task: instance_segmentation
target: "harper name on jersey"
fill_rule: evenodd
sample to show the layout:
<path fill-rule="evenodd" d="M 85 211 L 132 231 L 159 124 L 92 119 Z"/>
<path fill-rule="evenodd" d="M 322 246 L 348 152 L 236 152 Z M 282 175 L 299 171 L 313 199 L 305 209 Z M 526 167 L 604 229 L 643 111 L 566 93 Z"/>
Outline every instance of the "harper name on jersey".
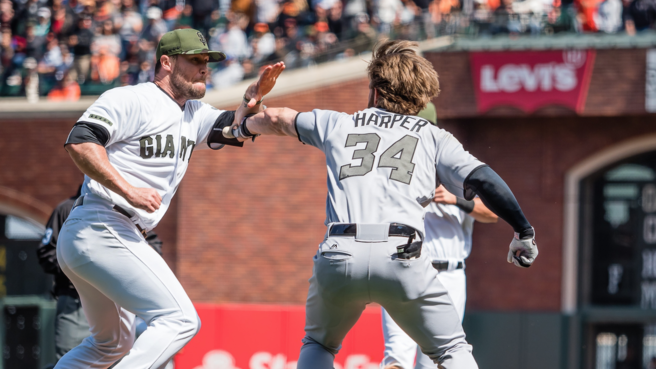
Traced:
<path fill-rule="evenodd" d="M 394 128 L 395 124 L 399 123 L 399 127 L 404 128 L 407 130 L 418 132 L 423 127 L 429 124 L 427 120 L 417 117 L 390 113 L 382 115 L 375 113 L 369 113 L 363 112 L 354 114 L 354 119 L 355 127 L 368 125 L 372 124 L 381 128 Z M 408 124 L 413 124 L 411 129 Z"/>

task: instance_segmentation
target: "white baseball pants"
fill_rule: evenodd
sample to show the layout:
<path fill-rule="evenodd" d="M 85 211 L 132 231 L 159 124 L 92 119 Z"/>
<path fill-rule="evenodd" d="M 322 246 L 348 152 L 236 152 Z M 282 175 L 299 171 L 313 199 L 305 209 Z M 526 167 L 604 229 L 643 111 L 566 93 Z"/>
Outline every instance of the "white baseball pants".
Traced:
<path fill-rule="evenodd" d="M 433 361 L 427 356 L 422 353 L 419 347 L 393 320 L 384 308 L 382 310 L 382 322 L 385 345 L 384 357 L 379 367 L 383 368 L 387 365 L 394 364 L 399 365 L 405 369 L 412 369 L 414 364 L 414 369 L 426 369 L 435 367 Z M 441 283 L 447 290 L 461 321 L 463 320 L 466 300 L 466 276 L 463 268 L 456 270 L 439 272 L 437 276 Z"/>
<path fill-rule="evenodd" d="M 477 365 L 471 353 L 471 346 L 466 342 L 459 316 L 444 287 L 437 278 L 437 273 L 425 256 L 412 260 L 397 259 L 397 246 L 407 243 L 407 238 L 390 237 L 385 241 L 374 242 L 349 236 L 327 237 L 314 257 L 314 267 L 306 307 L 306 334 L 296 369 L 333 369 L 334 355 L 339 351 L 343 339 L 358 319 L 368 303 L 375 302 L 381 304 L 398 323 L 433 361 L 435 369 L 438 362 L 444 369 L 478 369 Z"/>
<path fill-rule="evenodd" d="M 88 194 L 84 201 L 84 205 L 74 208 L 61 231 L 57 249 L 58 261 L 63 271 L 70 279 L 79 293 L 84 311 L 89 323 L 91 335 L 78 346 L 66 354 L 56 365 L 56 369 L 68 369 L 107 368 L 122 357 L 121 362 L 116 365 L 115 369 L 135 369 L 164 368 L 171 357 L 181 349 L 200 329 L 200 321 L 192 303 L 173 273 L 162 258 L 151 248 L 128 218 L 112 210 L 111 204 Z M 135 341 L 135 314 L 148 323 L 146 331 Z"/>

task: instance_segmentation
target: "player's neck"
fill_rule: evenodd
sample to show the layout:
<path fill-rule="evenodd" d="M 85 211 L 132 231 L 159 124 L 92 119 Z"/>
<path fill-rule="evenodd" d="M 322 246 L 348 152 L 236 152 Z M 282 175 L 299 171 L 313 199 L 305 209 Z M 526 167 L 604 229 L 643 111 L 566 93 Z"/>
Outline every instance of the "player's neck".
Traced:
<path fill-rule="evenodd" d="M 170 78 L 168 76 L 163 78 L 157 78 L 156 76 L 154 83 L 165 93 L 172 99 L 182 108 L 185 104 L 188 99 L 183 96 L 179 96 L 175 92 L 170 82 Z"/>

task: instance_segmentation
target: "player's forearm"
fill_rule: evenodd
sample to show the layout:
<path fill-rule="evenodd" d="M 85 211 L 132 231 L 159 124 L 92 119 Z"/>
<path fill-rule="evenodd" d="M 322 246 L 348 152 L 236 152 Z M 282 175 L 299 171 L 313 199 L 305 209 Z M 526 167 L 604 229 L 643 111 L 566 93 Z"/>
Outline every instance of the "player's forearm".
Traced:
<path fill-rule="evenodd" d="M 232 125 L 236 125 L 241 124 L 242 119 L 248 115 L 256 114 L 263 111 L 263 104 L 257 104 L 251 108 L 248 107 L 247 102 L 243 101 L 242 102 L 235 112 L 235 116 Z"/>
<path fill-rule="evenodd" d="M 269 135 L 285 136 L 298 137 L 294 125 L 294 121 L 298 112 L 288 108 L 267 108 L 267 109 L 247 119 L 247 128 L 252 134 Z"/>
<path fill-rule="evenodd" d="M 69 144 L 64 146 L 76 165 L 83 173 L 96 181 L 108 189 L 126 198 L 132 187 L 118 172 L 111 164 L 108 159 L 106 151 L 104 147 L 94 143 L 87 142 L 79 144 Z"/>
<path fill-rule="evenodd" d="M 510 189 L 500 176 L 489 167 L 485 166 L 477 169 L 469 175 L 464 185 L 475 192 L 489 209 L 513 227 L 516 232 L 522 234 L 529 231 L 532 233 L 532 229 L 530 224 L 524 215 L 515 197 Z"/>
<path fill-rule="evenodd" d="M 498 216 L 488 209 L 485 205 L 480 198 L 476 198 L 473 200 L 475 204 L 474 208 L 470 214 L 476 221 L 483 223 L 496 223 L 498 219 Z"/>

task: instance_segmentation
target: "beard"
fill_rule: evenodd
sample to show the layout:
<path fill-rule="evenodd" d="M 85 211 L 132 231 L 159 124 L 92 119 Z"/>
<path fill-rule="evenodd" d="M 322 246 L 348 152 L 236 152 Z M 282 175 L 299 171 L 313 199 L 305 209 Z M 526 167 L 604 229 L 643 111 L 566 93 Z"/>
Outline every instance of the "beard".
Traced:
<path fill-rule="evenodd" d="M 174 67 L 173 71 L 170 78 L 173 91 L 176 96 L 182 97 L 188 100 L 191 99 L 200 99 L 204 97 L 206 92 L 206 88 L 205 81 L 190 81 L 186 80 L 182 74 L 178 72 L 177 68 Z M 203 82 L 202 85 L 196 85 L 195 82 Z"/>

